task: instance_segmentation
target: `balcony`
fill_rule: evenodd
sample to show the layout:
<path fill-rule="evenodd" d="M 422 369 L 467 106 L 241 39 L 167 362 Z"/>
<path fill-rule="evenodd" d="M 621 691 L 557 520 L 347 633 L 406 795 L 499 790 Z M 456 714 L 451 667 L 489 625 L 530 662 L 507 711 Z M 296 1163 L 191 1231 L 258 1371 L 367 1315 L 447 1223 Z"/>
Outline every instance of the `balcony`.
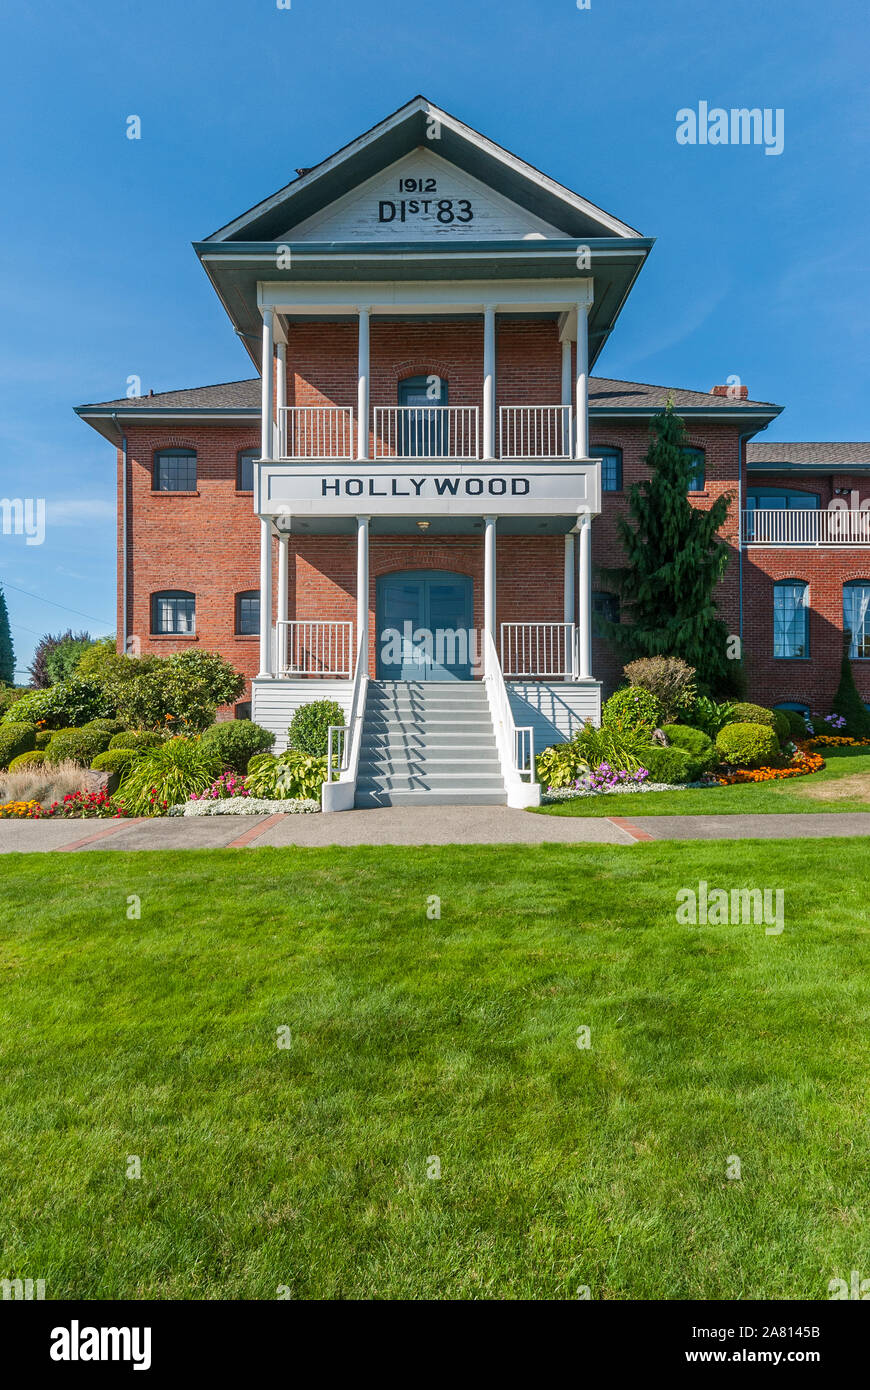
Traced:
<path fill-rule="evenodd" d="M 278 458 L 295 461 L 316 459 L 351 460 L 367 454 L 376 460 L 428 458 L 432 459 L 475 460 L 483 457 L 480 409 L 476 406 L 407 406 L 373 407 L 370 440 L 361 441 L 352 406 L 280 407 L 278 411 Z M 512 405 L 499 408 L 496 458 L 508 460 L 537 459 L 569 460 L 572 456 L 572 408 L 567 405 L 530 406 Z M 360 442 L 371 443 L 371 450 L 360 450 Z"/>
<path fill-rule="evenodd" d="M 744 545 L 810 547 L 837 547 L 870 546 L 870 511 L 858 510 L 780 509 L 758 509 L 741 512 L 741 540 Z"/>

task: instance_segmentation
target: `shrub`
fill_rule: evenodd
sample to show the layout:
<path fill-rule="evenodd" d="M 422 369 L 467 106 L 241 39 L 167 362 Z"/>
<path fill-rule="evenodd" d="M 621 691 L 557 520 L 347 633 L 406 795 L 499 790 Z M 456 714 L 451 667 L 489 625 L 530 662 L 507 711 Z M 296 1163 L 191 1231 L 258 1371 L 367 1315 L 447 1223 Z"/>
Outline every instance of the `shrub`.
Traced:
<path fill-rule="evenodd" d="M 663 711 L 658 699 L 648 691 L 640 687 L 629 686 L 616 691 L 606 702 L 602 711 L 602 725 L 606 727 L 619 725 L 627 729 L 654 729 L 663 722 Z"/>
<path fill-rule="evenodd" d="M 536 760 L 537 781 L 546 788 L 563 788 L 571 786 L 580 775 L 581 769 L 577 747 L 573 740 L 549 746 L 543 750 Z"/>
<path fill-rule="evenodd" d="M 688 722 L 693 726 L 706 734 L 713 741 L 722 727 L 726 724 L 733 721 L 735 705 L 729 702 L 719 703 L 704 694 L 698 697 Z"/>
<path fill-rule="evenodd" d="M 776 722 L 773 710 L 750 703 L 741 702 L 734 705 L 730 723 L 750 723 L 764 725 L 771 728 L 775 728 Z"/>
<path fill-rule="evenodd" d="M 163 815 L 170 806 L 187 801 L 194 792 L 201 793 L 209 787 L 222 770 L 219 753 L 199 739 L 180 736 L 169 739 L 156 747 L 144 748 L 131 765 L 124 782 L 123 799 L 128 812 L 133 815 Z"/>
<path fill-rule="evenodd" d="M 253 754 L 248 763 L 247 768 L 248 773 L 256 771 L 260 767 L 270 766 L 275 763 L 276 759 L 272 753 L 264 752 Z"/>
<path fill-rule="evenodd" d="M 209 727 L 202 736 L 203 741 L 219 753 L 224 767 L 239 773 L 244 773 L 251 758 L 256 754 L 269 750 L 274 742 L 274 735 L 259 725 L 248 720 L 219 722 Z"/>
<path fill-rule="evenodd" d="M 703 771 L 713 765 L 715 756 L 712 740 L 703 732 L 697 729 L 682 725 L 664 725 L 663 731 L 671 746 L 678 748 L 688 753 Z"/>
<path fill-rule="evenodd" d="M 649 745 L 643 752 L 642 762 L 649 774 L 649 781 L 674 785 L 697 780 L 702 769 L 700 763 L 687 751 L 677 746 L 665 747 L 658 745 Z"/>
<path fill-rule="evenodd" d="M 9 711 L 14 704 L 30 692 L 27 687 L 18 687 L 0 684 L 0 717 Z"/>
<path fill-rule="evenodd" d="M 216 652 L 189 650 L 151 661 L 148 669 L 132 678 L 113 684 L 112 689 L 118 714 L 130 727 L 183 729 L 188 732 L 200 732 L 213 723 L 217 708 L 236 700 L 245 687 L 245 677 Z"/>
<path fill-rule="evenodd" d="M 865 709 L 863 700 L 855 684 L 849 653 L 851 642 L 851 632 L 847 630 L 844 634 L 840 679 L 837 690 L 832 702 L 832 711 L 845 719 L 846 725 L 842 732 L 850 737 L 861 739 L 870 737 L 870 713 Z"/>
<path fill-rule="evenodd" d="M 791 737 L 791 725 L 784 711 L 776 710 L 771 711 L 774 717 L 774 729 L 781 744 L 785 742 Z"/>
<path fill-rule="evenodd" d="M 793 740 L 804 740 L 808 737 L 807 722 L 805 718 L 797 711 L 791 710 L 783 710 L 778 712 L 785 716 L 789 727 L 789 737 Z"/>
<path fill-rule="evenodd" d="M 309 799 L 319 800 L 321 786 L 326 779 L 327 769 L 326 758 L 310 756 L 292 748 L 274 759 L 270 765 L 264 763 L 246 777 L 245 781 L 247 793 L 251 796 L 266 799 Z"/>
<path fill-rule="evenodd" d="M 68 727 L 80 727 L 90 720 L 114 715 L 113 701 L 96 682 L 73 677 L 43 690 L 32 691 L 26 694 L 4 715 L 3 723 L 11 722 L 11 716 L 37 724 L 42 723 L 53 729 Z"/>
<path fill-rule="evenodd" d="M 125 726 L 121 720 L 109 718 L 98 718 L 89 721 L 81 727 L 88 729 L 97 729 L 106 731 L 112 736 L 125 731 Z"/>
<path fill-rule="evenodd" d="M 136 750 L 129 748 L 111 748 L 96 755 L 91 762 L 91 770 L 102 771 L 107 771 L 123 779 L 131 765 L 137 756 Z"/>
<path fill-rule="evenodd" d="M 716 747 L 722 761 L 730 764 L 752 768 L 772 765 L 779 757 L 779 742 L 775 730 L 770 726 L 757 722 L 743 721 L 726 725 L 717 736 Z"/>
<path fill-rule="evenodd" d="M 57 732 L 49 743 L 46 752 L 46 760 L 52 763 L 73 761 L 87 767 L 90 766 L 93 758 L 108 748 L 111 735 L 104 730 L 82 728 Z"/>
<path fill-rule="evenodd" d="M 45 755 L 44 751 L 36 750 L 31 750 L 18 755 L 9 762 L 9 772 L 13 773 L 26 770 L 31 767 L 40 767 L 45 760 Z"/>
<path fill-rule="evenodd" d="M 92 644 L 94 639 L 85 631 L 75 633 L 70 628 L 64 633 L 54 635 L 48 634 L 41 639 L 35 650 L 33 660 L 29 669 L 33 685 L 37 688 L 46 688 L 68 679 L 76 673 L 77 664 L 82 655 Z"/>
<path fill-rule="evenodd" d="M 35 749 L 44 751 L 47 747 L 51 739 L 54 735 L 55 731 L 48 729 L 41 729 L 36 731 L 35 740 Z"/>
<path fill-rule="evenodd" d="M 328 742 L 328 729 L 330 725 L 345 725 L 345 715 L 338 702 L 327 700 L 318 700 L 300 706 L 296 711 L 288 730 L 290 746 L 296 751 L 304 753 L 312 757 L 323 757 L 327 754 Z"/>
<path fill-rule="evenodd" d="M 695 704 L 697 697 L 694 668 L 678 657 L 653 656 L 639 658 L 626 665 L 623 673 L 628 680 L 630 687 L 645 689 L 659 701 L 663 720 L 672 721 L 683 715 L 689 715 Z"/>
<path fill-rule="evenodd" d="M 600 729 L 588 722 L 569 740 L 545 748 L 536 760 L 537 777 L 543 786 L 558 788 L 571 786 L 580 776 L 587 775 L 603 764 L 607 764 L 612 770 L 634 772 L 640 768 L 648 737 L 648 731 L 603 725 Z"/>
<path fill-rule="evenodd" d="M 127 729 L 112 736 L 109 743 L 109 749 L 124 748 L 150 748 L 158 746 L 164 742 L 164 738 L 160 733 L 151 730 Z"/>
<path fill-rule="evenodd" d="M 14 723 L 10 722 L 0 725 L 0 768 L 8 767 L 9 763 L 20 754 L 34 750 L 36 730 L 34 724 L 23 722 Z"/>

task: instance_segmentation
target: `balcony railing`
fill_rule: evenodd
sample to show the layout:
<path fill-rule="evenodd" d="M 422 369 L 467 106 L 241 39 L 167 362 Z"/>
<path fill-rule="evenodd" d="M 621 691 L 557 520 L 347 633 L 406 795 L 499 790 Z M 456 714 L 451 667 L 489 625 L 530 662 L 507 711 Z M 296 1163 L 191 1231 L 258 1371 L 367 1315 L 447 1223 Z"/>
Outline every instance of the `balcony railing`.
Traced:
<path fill-rule="evenodd" d="M 576 629 L 574 624 L 563 622 L 544 623 L 501 623 L 501 665 L 505 678 L 552 679 L 574 679 L 578 671 Z"/>
<path fill-rule="evenodd" d="M 374 407 L 375 458 L 434 458 L 475 459 L 479 457 L 479 411 L 477 407 L 457 406 L 406 406 L 402 407 Z"/>
<path fill-rule="evenodd" d="M 275 625 L 276 663 L 275 668 L 279 676 L 351 678 L 353 666 L 353 623 L 318 620 L 278 620 Z"/>
<path fill-rule="evenodd" d="M 841 546 L 870 545 L 870 512 L 857 510 L 786 509 L 757 509 L 743 511 L 741 532 L 743 544 L 775 546 Z"/>
<path fill-rule="evenodd" d="M 551 458 L 569 458 L 571 454 L 571 407 L 566 405 L 553 406 L 501 406 L 499 413 L 499 458 L 506 459 Z"/>
<path fill-rule="evenodd" d="M 304 459 L 313 458 L 352 459 L 355 451 L 354 412 L 352 407 L 283 407 L 278 410 L 279 457 Z"/>

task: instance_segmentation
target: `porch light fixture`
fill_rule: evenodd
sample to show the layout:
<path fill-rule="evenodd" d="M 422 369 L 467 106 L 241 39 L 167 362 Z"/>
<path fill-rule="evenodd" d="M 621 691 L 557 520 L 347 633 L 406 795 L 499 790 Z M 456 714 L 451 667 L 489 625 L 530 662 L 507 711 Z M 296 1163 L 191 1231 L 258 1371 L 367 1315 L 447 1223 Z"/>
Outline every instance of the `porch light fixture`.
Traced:
<path fill-rule="evenodd" d="M 420 530 L 424 532 L 429 528 L 430 524 L 429 520 L 418 520 L 417 525 Z"/>

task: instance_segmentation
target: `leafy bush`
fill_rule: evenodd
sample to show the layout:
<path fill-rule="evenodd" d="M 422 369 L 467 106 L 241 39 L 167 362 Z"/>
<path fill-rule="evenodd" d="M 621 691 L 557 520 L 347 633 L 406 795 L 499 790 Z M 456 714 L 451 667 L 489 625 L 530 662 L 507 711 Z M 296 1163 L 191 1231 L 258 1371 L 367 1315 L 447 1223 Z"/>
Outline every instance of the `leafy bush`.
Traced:
<path fill-rule="evenodd" d="M 784 711 L 776 710 L 771 711 L 774 717 L 774 728 L 780 743 L 786 742 L 791 736 L 791 725 Z"/>
<path fill-rule="evenodd" d="M 69 629 L 63 634 L 43 636 L 35 651 L 30 671 L 33 684 L 38 688 L 50 687 L 75 675 L 78 662 L 82 655 L 92 645 L 93 640 L 87 632 L 74 633 Z"/>
<path fill-rule="evenodd" d="M 247 772 L 251 773 L 255 771 L 260 767 L 270 766 L 275 763 L 276 759 L 272 753 L 264 752 L 253 754 L 247 765 Z"/>
<path fill-rule="evenodd" d="M 131 764 L 124 782 L 123 799 L 128 812 L 133 815 L 162 815 L 172 806 L 187 801 L 194 792 L 201 793 L 211 785 L 222 770 L 219 753 L 197 738 L 179 736 L 170 739 L 153 748 L 144 748 Z"/>
<path fill-rule="evenodd" d="M 733 765 L 751 768 L 774 765 L 779 759 L 779 741 L 773 728 L 763 723 L 743 721 L 726 725 L 717 736 L 716 747 L 722 761 Z"/>
<path fill-rule="evenodd" d="M 259 725 L 248 720 L 216 722 L 202 734 L 202 740 L 219 753 L 224 767 L 239 773 L 244 773 L 251 758 L 256 754 L 269 750 L 274 742 L 274 735 Z"/>
<path fill-rule="evenodd" d="M 648 732 L 641 729 L 626 729 L 616 725 L 597 728 L 591 723 L 586 723 L 571 739 L 545 748 L 536 760 L 537 777 L 542 785 L 555 788 L 568 787 L 579 777 L 589 774 L 601 765 L 606 764 L 615 771 L 636 772 L 643 763 L 642 755 L 647 747 Z"/>
<path fill-rule="evenodd" d="M 87 729 L 83 727 L 56 733 L 49 743 L 46 752 L 47 761 L 55 764 L 71 760 L 89 768 L 94 757 L 108 748 L 111 736 L 107 731 L 99 729 Z"/>
<path fill-rule="evenodd" d="M 776 723 L 773 710 L 751 703 L 741 702 L 734 705 L 730 723 L 747 723 L 760 724 L 774 729 Z"/>
<path fill-rule="evenodd" d="M 628 680 L 630 687 L 644 689 L 654 696 L 660 705 L 662 719 L 671 722 L 682 716 L 689 716 L 697 699 L 694 668 L 678 657 L 653 656 L 639 658 L 626 665 L 623 673 Z"/>
<path fill-rule="evenodd" d="M 735 705 L 729 702 L 719 703 L 705 695 L 697 698 L 689 720 L 691 726 L 704 732 L 713 741 L 722 727 L 733 720 Z"/>
<path fill-rule="evenodd" d="M 14 723 L 10 722 L 0 725 L 0 768 L 8 767 L 9 763 L 20 754 L 34 750 L 36 730 L 34 724 L 21 721 Z"/>
<path fill-rule="evenodd" d="M 122 780 L 138 755 L 136 750 L 131 748 L 111 748 L 96 755 L 91 762 L 92 770 L 109 772 L 118 775 Z"/>
<path fill-rule="evenodd" d="M 135 680 L 141 675 L 158 668 L 164 659 L 154 656 L 131 657 L 117 651 L 115 639 L 110 637 L 97 640 L 84 653 L 78 661 L 75 674 L 81 679 L 92 679 L 106 689 Z"/>
<path fill-rule="evenodd" d="M 851 633 L 847 630 L 844 634 L 840 679 L 837 690 L 832 702 L 832 711 L 845 719 L 846 725 L 842 732 L 850 737 L 861 739 L 870 737 L 870 713 L 865 709 L 863 699 L 858 691 L 855 683 L 849 654 L 851 642 Z"/>
<path fill-rule="evenodd" d="M 150 748 L 158 746 L 164 742 L 164 738 L 160 733 L 150 730 L 128 729 L 113 735 L 110 740 L 109 749 L 124 748 Z"/>
<path fill-rule="evenodd" d="M 618 726 L 627 729 L 656 729 L 663 721 L 663 711 L 658 699 L 644 688 L 629 686 L 616 691 L 605 704 L 602 711 L 602 726 Z"/>
<path fill-rule="evenodd" d="M 18 755 L 9 762 L 9 772 L 12 773 L 25 770 L 31 767 L 39 767 L 45 762 L 45 755 L 44 751 L 36 750 L 31 750 Z"/>
<path fill-rule="evenodd" d="M 17 687 L 0 683 L 0 717 L 8 712 L 14 704 L 30 692 L 28 688 L 24 687 Z"/>
<path fill-rule="evenodd" d="M 88 729 L 97 729 L 106 731 L 111 736 L 125 731 L 125 726 L 121 720 L 109 718 L 98 718 L 89 721 L 81 727 Z"/>
<path fill-rule="evenodd" d="M 537 781 L 546 788 L 563 788 L 571 786 L 581 773 L 581 767 L 579 754 L 574 740 L 548 746 L 536 758 Z"/>
<path fill-rule="evenodd" d="M 12 722 L 12 717 L 57 729 L 68 727 L 80 727 L 90 720 L 114 715 L 113 699 L 95 682 L 74 677 L 58 683 L 45 690 L 36 690 L 26 694 L 3 716 L 3 723 Z"/>
<path fill-rule="evenodd" d="M 274 759 L 271 764 L 264 763 L 248 774 L 245 781 L 247 791 L 250 796 L 266 799 L 319 799 L 321 787 L 327 776 L 327 763 L 325 757 L 312 757 L 292 748 Z"/>
<path fill-rule="evenodd" d="M 649 745 L 643 752 L 643 763 L 649 774 L 649 781 L 674 785 L 697 780 L 702 770 L 700 762 L 694 758 L 690 752 L 676 746 L 664 747 L 660 745 Z"/>
<path fill-rule="evenodd" d="M 712 766 L 715 760 L 713 741 L 701 730 L 682 725 L 664 725 L 663 731 L 671 746 L 679 748 L 688 753 L 701 769 L 705 770 Z"/>
<path fill-rule="evenodd" d="M 35 746 L 37 750 L 45 750 L 56 731 L 48 729 L 42 729 L 36 731 L 35 742 Z"/>
<path fill-rule="evenodd" d="M 798 711 L 790 710 L 783 710 L 778 712 L 785 716 L 789 726 L 789 735 L 792 740 L 805 740 L 808 736 L 807 724 L 806 720 Z"/>
<path fill-rule="evenodd" d="M 321 757 L 327 755 L 328 743 L 328 729 L 330 725 L 345 725 L 345 714 L 337 702 L 328 700 L 318 700 L 300 706 L 296 711 L 288 730 L 290 746 L 295 750 L 313 757 Z"/>
<path fill-rule="evenodd" d="M 170 728 L 174 731 L 200 732 L 212 724 L 218 707 L 233 702 L 244 690 L 246 678 L 217 653 L 189 649 L 164 659 L 152 659 L 148 669 L 132 678 L 114 683 L 111 688 L 118 716 L 131 728 Z M 132 664 L 136 659 L 123 658 Z"/>

